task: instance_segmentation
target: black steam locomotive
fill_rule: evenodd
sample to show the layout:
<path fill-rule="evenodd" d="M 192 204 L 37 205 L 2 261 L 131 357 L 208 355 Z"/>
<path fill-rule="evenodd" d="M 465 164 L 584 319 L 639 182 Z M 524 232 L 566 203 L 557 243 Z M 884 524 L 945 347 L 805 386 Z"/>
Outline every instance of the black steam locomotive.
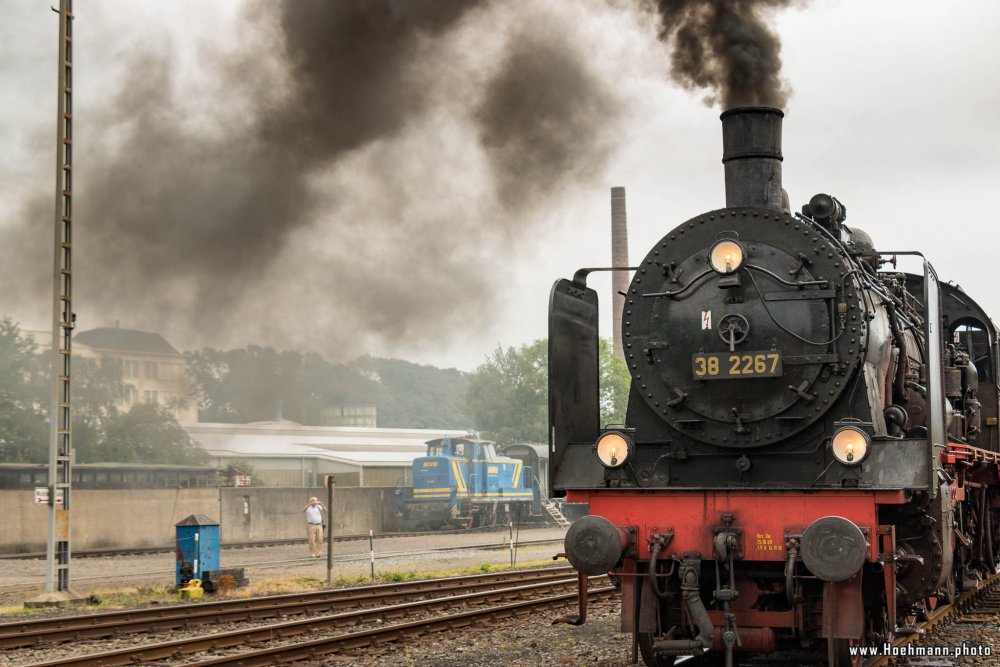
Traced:
<path fill-rule="evenodd" d="M 846 223 L 846 206 L 822 193 L 793 215 L 781 183 L 781 110 L 753 106 L 722 113 L 727 207 L 698 215 L 667 233 L 638 266 L 625 298 L 621 337 L 632 380 L 625 427 L 601 428 L 598 401 L 598 306 L 596 293 L 585 285 L 590 268 L 554 285 L 550 305 L 549 381 L 551 493 L 588 505 L 590 514 L 574 523 L 565 539 L 566 556 L 581 575 L 580 622 L 585 618 L 585 577 L 614 570 L 622 585 L 622 621 L 648 666 L 673 665 L 676 656 L 693 654 L 700 663 L 734 665 L 734 654 L 771 652 L 785 646 L 808 647 L 831 665 L 862 664 L 856 647 L 882 647 L 959 590 L 977 586 L 997 570 L 998 404 L 996 329 L 982 308 L 958 287 L 942 283 L 919 251 L 876 250 L 868 234 Z M 896 259 L 907 254 L 922 270 L 916 274 L 896 271 Z"/>

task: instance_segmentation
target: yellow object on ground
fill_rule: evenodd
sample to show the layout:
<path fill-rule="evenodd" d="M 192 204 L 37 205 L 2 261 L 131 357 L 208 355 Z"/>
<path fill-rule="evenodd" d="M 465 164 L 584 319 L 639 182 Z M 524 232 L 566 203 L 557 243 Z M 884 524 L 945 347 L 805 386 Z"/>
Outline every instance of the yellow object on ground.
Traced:
<path fill-rule="evenodd" d="M 185 587 L 179 590 L 182 599 L 199 599 L 204 597 L 204 589 L 202 588 L 200 579 L 193 579 L 188 581 Z"/>

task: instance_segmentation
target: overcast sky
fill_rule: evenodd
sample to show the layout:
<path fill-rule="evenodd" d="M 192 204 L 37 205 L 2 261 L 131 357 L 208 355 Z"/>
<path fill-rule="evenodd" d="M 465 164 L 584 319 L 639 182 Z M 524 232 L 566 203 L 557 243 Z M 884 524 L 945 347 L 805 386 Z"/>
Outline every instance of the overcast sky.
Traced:
<path fill-rule="evenodd" d="M 636 261 L 671 228 L 703 211 L 725 206 L 718 107 L 703 103 L 708 91 L 685 91 L 670 79 L 668 49 L 656 39 L 656 22 L 624 0 L 486 2 L 407 45 L 388 85 L 311 98 L 290 92 L 288 68 L 268 10 L 235 0 L 91 1 L 75 3 L 76 310 L 81 329 L 115 325 L 162 333 L 179 349 L 257 344 L 316 351 L 338 360 L 366 352 L 470 370 L 498 345 L 519 345 L 545 335 L 548 292 L 554 280 L 582 266 L 607 265 L 610 254 L 610 187 L 627 188 L 631 260 Z M 1000 175 L 999 3 L 843 0 L 802 4 L 769 15 L 781 42 L 782 76 L 791 91 L 784 123 L 784 182 L 795 210 L 819 191 L 835 195 L 848 206 L 848 223 L 868 231 L 877 247 L 925 251 L 943 279 L 959 283 L 991 313 L 1000 313 L 992 245 L 1000 241 L 992 205 Z M 30 328 L 49 327 L 57 19 L 48 1 L 0 0 L 0 310 Z M 313 156 L 294 162 L 307 178 L 289 179 L 286 153 L 246 147 L 273 136 L 255 130 L 292 108 L 288 99 L 349 136 L 320 146 L 329 159 Z M 256 218 L 260 205 L 238 201 L 262 189 L 303 201 L 276 208 L 266 232 L 239 222 Z M 393 110 L 376 132 L 352 128 L 387 109 Z M 609 315 L 609 280 L 593 278 Z M 272 173 L 270 182 L 244 176 L 244 171 Z"/>

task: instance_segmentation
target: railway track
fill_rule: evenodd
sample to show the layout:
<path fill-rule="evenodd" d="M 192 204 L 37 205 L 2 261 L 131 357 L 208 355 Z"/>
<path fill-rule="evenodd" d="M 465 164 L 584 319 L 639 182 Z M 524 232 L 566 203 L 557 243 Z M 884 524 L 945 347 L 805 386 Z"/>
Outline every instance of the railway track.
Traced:
<path fill-rule="evenodd" d="M 918 632 L 896 640 L 892 644 L 892 655 L 882 655 L 866 662 L 864 667 L 886 667 L 890 665 L 910 666 L 943 667 L 966 664 L 978 664 L 989 665 L 1000 664 L 1000 629 L 996 628 L 1000 613 L 1000 574 L 994 574 L 977 590 L 965 592 L 958 596 L 953 603 L 937 607 L 927 620 L 917 625 Z M 992 655 L 974 654 L 977 647 L 990 648 Z M 971 651 L 965 655 L 955 655 L 955 649 L 963 645 Z M 992 633 L 992 643 L 984 642 L 984 633 Z M 985 662 L 961 662 L 965 658 L 985 660 Z M 942 636 L 944 628 L 950 632 L 947 637 Z M 948 649 L 949 655 L 942 654 L 944 649 Z"/>
<path fill-rule="evenodd" d="M 0 625 L 0 645 L 14 664 L 75 666 L 157 664 L 185 655 L 224 652 L 201 663 L 184 664 L 272 664 L 277 661 L 327 654 L 416 635 L 463 627 L 485 618 L 503 617 L 574 604 L 576 576 L 568 566 L 317 592 L 303 595 L 287 595 L 60 618 Z M 88 647 L 84 640 L 166 632 L 175 637 L 179 627 L 195 631 L 187 637 L 81 654 Z M 40 662 L 26 646 L 73 641 L 73 655 L 51 658 L 49 650 Z M 217 624 L 251 622 L 292 615 L 319 614 L 300 619 L 220 631 Z M 592 596 L 599 597 L 615 593 L 611 586 L 593 589 Z M 247 653 L 245 646 L 269 642 L 268 646 Z M 295 638 L 308 634 L 307 643 Z M 448 613 L 457 606 L 463 611 Z"/>

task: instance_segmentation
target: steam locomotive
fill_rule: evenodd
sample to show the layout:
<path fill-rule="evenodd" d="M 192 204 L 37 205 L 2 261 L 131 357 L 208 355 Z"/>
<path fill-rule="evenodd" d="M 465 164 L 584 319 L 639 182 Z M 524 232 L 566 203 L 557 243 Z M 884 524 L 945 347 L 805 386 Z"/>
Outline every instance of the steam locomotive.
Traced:
<path fill-rule="evenodd" d="M 809 647 L 815 658 L 837 666 L 862 664 L 855 646 L 885 646 L 959 591 L 978 586 L 998 569 L 998 352 L 995 327 L 983 309 L 959 287 L 940 282 L 932 265 L 917 251 L 876 249 L 867 233 L 847 223 L 847 207 L 835 197 L 820 193 L 794 214 L 781 184 L 781 110 L 750 106 L 722 113 L 726 207 L 697 215 L 664 235 L 637 267 L 612 267 L 635 272 L 623 303 L 622 340 L 632 379 L 625 426 L 601 428 L 598 398 L 598 299 L 586 282 L 591 268 L 554 283 L 549 318 L 550 493 L 589 506 L 589 515 L 574 522 L 565 537 L 565 555 L 580 574 L 580 614 L 565 621 L 580 624 L 586 617 L 586 577 L 612 571 L 622 583 L 622 629 L 632 633 L 633 649 L 652 667 L 672 666 L 677 656 L 694 655 L 697 663 L 734 665 L 740 654 Z M 920 269 L 912 274 L 895 269 L 901 255 Z"/>

